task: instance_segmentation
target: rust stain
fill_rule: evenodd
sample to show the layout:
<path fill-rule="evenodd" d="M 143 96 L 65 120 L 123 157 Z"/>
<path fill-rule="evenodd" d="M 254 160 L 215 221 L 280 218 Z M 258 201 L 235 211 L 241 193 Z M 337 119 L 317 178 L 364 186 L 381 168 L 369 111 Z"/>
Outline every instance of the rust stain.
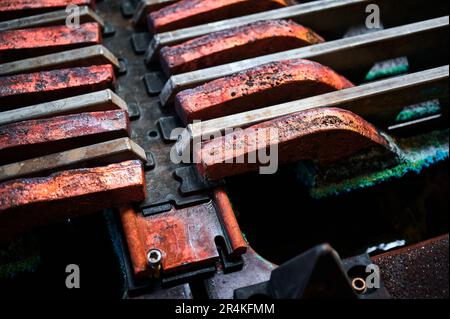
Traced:
<path fill-rule="evenodd" d="M 114 88 L 115 84 L 115 77 L 114 70 L 112 65 L 103 65 L 84 67 L 71 68 L 26 74 L 0 77 L 0 103 L 9 107 L 29 105 L 60 98 L 66 98 L 71 95 L 76 95 L 104 89 L 109 88 Z"/>
<path fill-rule="evenodd" d="M 277 146 L 278 150 L 277 160 L 279 164 L 304 160 L 313 160 L 322 165 L 326 165 L 337 160 L 347 157 L 366 148 L 378 146 L 388 149 L 389 143 L 374 126 L 350 111 L 334 108 L 321 108 L 307 110 L 258 124 L 242 130 L 203 143 L 195 155 L 201 160 L 198 166 L 200 173 L 211 180 L 216 180 L 235 175 L 257 170 L 262 166 L 267 166 L 267 163 L 263 165 L 259 162 L 260 158 L 256 157 L 256 164 L 249 161 L 250 155 L 273 146 Z"/>
<path fill-rule="evenodd" d="M 91 144 L 109 139 L 128 136 L 130 131 L 128 114 L 124 111 L 117 111 L 110 111 L 86 113 L 62 116 L 45 119 L 32 120 L 0 126 L 0 163 L 11 162 L 28 158 L 41 156 L 80 146 L 88 143 Z"/>
<path fill-rule="evenodd" d="M 160 52 L 162 67 L 168 75 L 172 74 L 183 73 L 236 61 L 254 57 L 297 48 L 305 46 L 324 42 L 323 38 L 316 34 L 312 31 L 292 21 L 278 20 L 272 20 L 268 21 L 261 21 L 238 27 L 212 33 L 183 43 L 175 46 L 162 48 Z"/>
<path fill-rule="evenodd" d="M 20 58 L 24 58 L 24 54 L 31 54 L 31 49 L 33 55 L 41 55 L 58 51 L 66 50 L 94 44 L 98 44 L 102 42 L 101 31 L 101 26 L 97 23 L 82 23 L 79 28 L 72 28 L 65 26 L 56 26 L 4 31 L 0 32 L 0 59 L 16 59 L 19 57 L 13 55 L 20 53 Z"/>
<path fill-rule="evenodd" d="M 29 230 L 34 227 L 59 221 L 83 214 L 96 212 L 102 209 L 145 200 L 145 177 L 142 163 L 138 161 L 128 161 L 103 167 L 70 170 L 56 173 L 47 177 L 14 180 L 0 184 L 0 237 L 5 238 Z"/>
<path fill-rule="evenodd" d="M 187 27 L 235 17 L 283 7 L 289 4 L 286 0 L 183 0 L 151 13 L 148 17 L 148 22 L 150 33 L 159 33 Z"/>
<path fill-rule="evenodd" d="M 175 101 L 176 110 L 181 119 L 187 124 L 195 120 L 205 120 L 216 118 L 295 100 L 353 87 L 352 83 L 329 68 L 315 62 L 301 59 L 291 59 L 267 64 L 243 71 L 233 75 L 215 80 L 195 88 L 186 90 L 177 94 Z"/>

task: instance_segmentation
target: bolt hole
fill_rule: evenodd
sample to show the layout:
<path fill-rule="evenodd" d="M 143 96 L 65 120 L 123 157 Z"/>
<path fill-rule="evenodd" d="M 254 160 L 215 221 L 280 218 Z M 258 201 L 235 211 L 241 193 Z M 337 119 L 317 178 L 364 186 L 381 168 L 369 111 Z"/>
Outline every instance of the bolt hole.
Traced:
<path fill-rule="evenodd" d="M 152 260 L 156 260 L 158 258 L 158 254 L 154 252 L 153 251 L 150 255 L 150 257 Z"/>
<path fill-rule="evenodd" d="M 157 131 L 155 130 L 153 130 L 149 132 L 148 135 L 150 138 L 155 139 L 159 137 L 159 135 Z"/>
<path fill-rule="evenodd" d="M 149 251 L 147 255 L 147 260 L 150 266 L 155 266 L 161 262 L 162 256 L 161 252 L 158 250 L 154 249 L 150 251 Z"/>

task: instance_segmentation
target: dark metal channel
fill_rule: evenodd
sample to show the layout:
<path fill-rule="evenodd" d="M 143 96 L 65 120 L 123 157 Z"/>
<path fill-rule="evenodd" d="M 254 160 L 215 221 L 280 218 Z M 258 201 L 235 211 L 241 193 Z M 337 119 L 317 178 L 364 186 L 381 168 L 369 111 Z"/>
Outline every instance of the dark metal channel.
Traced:
<path fill-rule="evenodd" d="M 127 61 L 127 75 L 118 78 L 118 85 L 117 94 L 125 100 L 128 104 L 138 108 L 140 116 L 131 123 L 132 131 L 132 139 L 154 158 L 154 168 L 150 167 L 146 173 L 147 181 L 147 201 L 141 205 L 149 208 L 157 206 L 156 211 L 165 204 L 173 204 L 179 207 L 210 200 L 207 195 L 195 194 L 184 196 L 178 191 L 182 183 L 173 176 L 176 169 L 182 167 L 173 163 L 170 158 L 170 152 L 173 145 L 169 143 L 164 142 L 162 133 L 158 124 L 159 119 L 173 115 L 171 111 L 163 111 L 159 105 L 159 99 L 148 95 L 144 84 L 143 77 L 148 71 L 142 58 L 134 53 L 130 40 L 133 30 L 128 20 L 123 17 L 120 10 L 120 1 L 104 1 L 99 4 L 99 10 L 104 17 L 108 17 L 108 21 L 116 27 L 116 33 L 114 37 L 104 39 L 104 45 L 117 56 Z"/>

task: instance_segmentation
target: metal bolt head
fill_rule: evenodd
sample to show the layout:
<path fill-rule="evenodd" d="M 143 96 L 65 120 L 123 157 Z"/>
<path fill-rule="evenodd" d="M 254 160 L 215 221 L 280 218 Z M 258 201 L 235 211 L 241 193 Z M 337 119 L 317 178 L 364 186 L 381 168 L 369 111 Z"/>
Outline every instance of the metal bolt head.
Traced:
<path fill-rule="evenodd" d="M 162 253 L 157 249 L 151 249 L 147 254 L 147 261 L 150 267 L 155 268 L 161 263 L 162 257 Z"/>
<path fill-rule="evenodd" d="M 367 288 L 365 280 L 362 278 L 361 278 L 357 277 L 359 278 L 354 278 L 352 281 L 352 286 L 356 293 L 360 294 L 364 294 L 367 290 Z"/>

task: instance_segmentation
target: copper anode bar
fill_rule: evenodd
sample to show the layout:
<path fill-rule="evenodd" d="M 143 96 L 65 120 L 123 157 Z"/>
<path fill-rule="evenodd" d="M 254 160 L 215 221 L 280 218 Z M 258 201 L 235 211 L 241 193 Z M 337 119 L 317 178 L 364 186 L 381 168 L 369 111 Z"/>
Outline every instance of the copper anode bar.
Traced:
<path fill-rule="evenodd" d="M 129 121 L 127 112 L 121 110 L 119 111 L 112 111 L 98 112 L 75 114 L 44 119 L 32 120 L 0 126 L 0 163 L 3 164 L 55 153 L 66 150 L 97 143 L 116 138 L 125 137 L 129 136 Z"/>
<path fill-rule="evenodd" d="M 115 76 L 112 64 L 85 67 L 81 67 L 64 69 L 0 77 L 0 107 L 8 108 L 12 108 L 30 105 L 68 97 L 105 89 L 114 89 L 115 85 Z"/>
<path fill-rule="evenodd" d="M 329 68 L 318 63 L 301 59 L 294 59 L 270 63 L 240 72 L 233 75 L 215 80 L 195 88 L 186 90 L 178 93 L 175 99 L 176 112 L 185 123 L 191 123 L 195 120 L 207 120 L 295 100 L 353 87 L 352 83 Z"/>
<path fill-rule="evenodd" d="M 84 214 L 96 212 L 104 209 L 144 200 L 146 195 L 145 179 L 142 162 L 134 160 L 102 167 L 80 169 L 64 171 L 45 177 L 22 179 L 10 181 L 0 184 L 0 238 L 3 239 L 27 231 L 36 226 L 45 225 Z"/>
<path fill-rule="evenodd" d="M 216 32 L 170 47 L 165 47 L 160 50 L 161 63 L 167 75 L 178 74 L 246 59 L 301 47 L 324 42 L 324 39 L 311 30 L 300 25 L 292 21 L 278 20 L 271 20 L 267 21 L 261 21 L 243 26 Z"/>
<path fill-rule="evenodd" d="M 95 8 L 96 3 L 95 0 L 0 0 L 0 19 L 11 19 L 23 16 L 35 14 L 59 9 L 63 9 L 70 5 L 76 5 L 80 6 L 87 5 L 91 7 L 91 8 Z"/>
<path fill-rule="evenodd" d="M 182 0 L 152 13 L 148 16 L 148 22 L 150 33 L 159 33 L 220 20 L 270 10 L 286 6 L 290 3 L 284 0 Z"/>
<path fill-rule="evenodd" d="M 335 108 L 317 108 L 296 113 L 258 124 L 242 130 L 205 142 L 196 150 L 195 157 L 199 171 L 203 175 L 210 180 L 214 180 L 258 170 L 262 167 L 273 165 L 272 168 L 277 169 L 277 165 L 289 162 L 304 160 L 313 160 L 320 165 L 326 165 L 340 159 L 344 158 L 369 147 L 377 146 L 389 149 L 389 144 L 385 137 L 373 126 L 357 115 L 349 111 Z M 269 148 L 269 163 L 262 163 L 261 152 L 266 155 Z"/>
<path fill-rule="evenodd" d="M 2 31 L 0 33 L 0 61 L 3 62 L 14 60 L 22 59 L 33 56 L 37 56 L 91 45 L 100 44 L 102 40 L 101 26 L 97 23 L 93 22 L 91 23 L 85 23 L 76 28 L 69 27 L 65 25 L 61 26 L 55 26 L 26 29 Z"/>

